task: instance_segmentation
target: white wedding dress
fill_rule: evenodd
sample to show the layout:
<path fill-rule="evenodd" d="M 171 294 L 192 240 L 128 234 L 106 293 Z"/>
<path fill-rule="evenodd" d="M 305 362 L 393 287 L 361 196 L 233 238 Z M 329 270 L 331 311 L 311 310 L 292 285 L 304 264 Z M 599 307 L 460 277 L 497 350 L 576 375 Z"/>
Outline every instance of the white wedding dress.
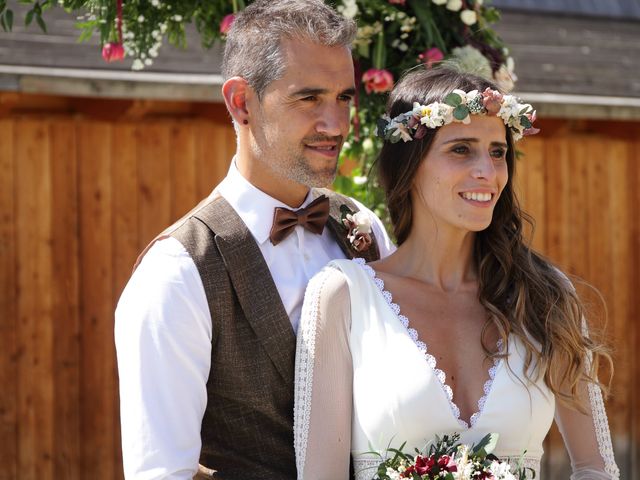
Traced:
<path fill-rule="evenodd" d="M 539 475 L 543 441 L 555 417 L 565 440 L 572 461 L 573 479 L 615 479 L 620 477 L 614 460 L 609 430 L 600 391 L 595 387 L 584 388 L 591 408 L 589 416 L 556 404 L 554 397 L 541 379 L 532 385 L 523 374 L 523 344 L 513 336 L 505 347 L 509 359 L 496 360 L 488 373 L 483 393 L 479 392 L 478 408 L 468 424 L 461 418 L 451 388 L 445 384 L 445 376 L 428 350 L 428 339 L 420 339 L 371 267 L 357 260 L 334 260 L 311 280 L 307 290 L 298 335 L 296 363 L 294 431 L 298 478 L 332 480 L 347 479 L 351 455 L 357 480 L 371 479 L 381 459 L 370 452 L 384 455 L 389 447 L 397 448 L 406 441 L 405 452 L 413 453 L 415 448 L 422 448 L 437 435 L 459 432 L 463 443 L 472 444 L 490 432 L 499 433 L 499 441 L 494 454 L 515 464 L 520 459 Z"/>

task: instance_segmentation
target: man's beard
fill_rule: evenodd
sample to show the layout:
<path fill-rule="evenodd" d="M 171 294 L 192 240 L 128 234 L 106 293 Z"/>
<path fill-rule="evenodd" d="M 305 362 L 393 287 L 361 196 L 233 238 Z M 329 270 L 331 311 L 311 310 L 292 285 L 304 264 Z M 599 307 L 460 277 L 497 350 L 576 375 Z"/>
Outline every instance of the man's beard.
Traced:
<path fill-rule="evenodd" d="M 340 149 L 344 140 L 340 137 L 317 136 L 305 138 L 296 148 L 289 148 L 281 152 L 277 158 L 271 158 L 270 163 L 270 167 L 276 174 L 282 178 L 287 179 L 306 186 L 316 188 L 328 187 L 332 185 L 336 177 L 337 171 L 337 156 L 332 166 L 318 170 L 313 169 L 310 160 L 304 155 L 305 143 L 310 143 L 324 141 L 335 141 Z M 257 148 L 256 154 L 263 159 L 267 157 Z M 277 149 L 268 147 L 265 150 L 272 153 Z"/>

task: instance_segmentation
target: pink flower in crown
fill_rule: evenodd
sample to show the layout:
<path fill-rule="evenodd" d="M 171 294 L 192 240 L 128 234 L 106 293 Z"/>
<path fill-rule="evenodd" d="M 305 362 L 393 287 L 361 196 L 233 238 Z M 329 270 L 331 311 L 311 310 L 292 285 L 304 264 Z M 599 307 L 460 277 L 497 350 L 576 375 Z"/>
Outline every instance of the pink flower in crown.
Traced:
<path fill-rule="evenodd" d="M 433 64 L 438 62 L 444 59 L 444 55 L 442 51 L 436 47 L 432 47 L 419 54 L 418 59 L 428 68 L 432 68 Z"/>
<path fill-rule="evenodd" d="M 535 110 L 531 113 L 527 113 L 526 116 L 529 120 L 532 126 L 528 128 L 523 131 L 523 136 L 527 136 L 534 135 L 540 132 L 540 129 L 533 127 L 533 123 L 535 122 L 537 117 L 536 115 L 536 111 Z"/>
<path fill-rule="evenodd" d="M 392 90 L 394 81 L 393 76 L 389 71 L 382 69 L 377 69 L 373 68 L 368 70 L 363 74 L 362 81 L 363 82 L 367 93 L 382 93 Z"/>
<path fill-rule="evenodd" d="M 489 89 L 491 88 L 486 88 L 484 92 L 482 92 L 482 100 L 483 104 L 487 111 L 487 114 L 493 116 L 497 115 L 500 110 L 503 97 L 501 93 L 495 90 Z"/>
<path fill-rule="evenodd" d="M 121 61 L 125 57 L 125 52 L 122 43 L 116 42 L 111 42 L 104 45 L 102 51 L 102 55 L 103 59 L 107 62 Z"/>
<path fill-rule="evenodd" d="M 222 35 L 226 35 L 229 31 L 235 19 L 235 15 L 233 14 L 229 14 L 224 17 L 223 18 L 220 24 L 220 32 Z"/>
<path fill-rule="evenodd" d="M 406 4 L 406 0 L 388 0 L 390 4 L 404 5 Z"/>

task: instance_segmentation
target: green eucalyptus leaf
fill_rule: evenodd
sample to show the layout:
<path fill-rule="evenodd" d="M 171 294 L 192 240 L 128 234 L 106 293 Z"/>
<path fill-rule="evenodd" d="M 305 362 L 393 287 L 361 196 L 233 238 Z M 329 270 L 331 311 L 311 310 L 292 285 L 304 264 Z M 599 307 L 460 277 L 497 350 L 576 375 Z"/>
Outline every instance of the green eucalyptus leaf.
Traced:
<path fill-rule="evenodd" d="M 3 12 L 6 7 L 6 0 L 0 0 L 0 15 Z"/>
<path fill-rule="evenodd" d="M 6 32 L 10 31 L 8 30 L 4 14 L 1 14 L 0 17 L 0 24 L 5 32 Z"/>
<path fill-rule="evenodd" d="M 34 10 L 29 10 L 31 11 L 28 11 L 25 17 L 25 26 L 29 26 L 32 22 L 34 14 Z"/>
<path fill-rule="evenodd" d="M 77 41 L 77 43 L 81 43 L 88 40 L 92 37 L 93 33 L 94 32 L 92 28 L 88 28 L 83 30 L 79 37 Z"/>
<path fill-rule="evenodd" d="M 447 94 L 443 100 L 444 103 L 452 107 L 456 107 L 460 105 L 462 103 L 462 99 L 461 96 L 456 93 L 451 93 Z"/>
<path fill-rule="evenodd" d="M 44 33 L 47 33 L 47 28 L 45 23 L 41 15 L 37 14 L 36 13 L 35 19 L 36 17 L 36 22 Z"/>
<path fill-rule="evenodd" d="M 11 9 L 7 9 L 5 13 L 5 17 L 7 26 L 9 31 L 11 31 L 12 30 L 13 22 L 14 15 L 12 10 Z"/>
<path fill-rule="evenodd" d="M 532 126 L 531 122 L 530 121 L 526 116 L 523 115 L 519 117 L 519 118 L 521 125 L 525 128 L 531 128 Z"/>
<path fill-rule="evenodd" d="M 457 120 L 462 121 L 470 114 L 468 107 L 465 105 L 459 105 L 453 110 L 453 115 Z"/>
<path fill-rule="evenodd" d="M 493 452 L 497 444 L 499 437 L 498 433 L 489 433 L 482 438 L 477 444 L 473 446 L 472 453 L 476 453 L 480 454 L 480 452 L 484 453 L 483 457 L 486 457 L 487 454 Z"/>

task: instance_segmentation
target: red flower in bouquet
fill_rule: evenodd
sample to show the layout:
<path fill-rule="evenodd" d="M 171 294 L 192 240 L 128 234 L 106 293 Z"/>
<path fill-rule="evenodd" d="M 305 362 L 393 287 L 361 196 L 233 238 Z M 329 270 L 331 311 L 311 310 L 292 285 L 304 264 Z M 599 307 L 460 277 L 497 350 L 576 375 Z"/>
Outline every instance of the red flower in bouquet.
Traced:
<path fill-rule="evenodd" d="M 105 61 L 110 62 L 119 61 L 123 59 L 125 55 L 124 47 L 121 43 L 117 42 L 111 42 L 104 45 L 102 51 L 102 56 Z"/>

